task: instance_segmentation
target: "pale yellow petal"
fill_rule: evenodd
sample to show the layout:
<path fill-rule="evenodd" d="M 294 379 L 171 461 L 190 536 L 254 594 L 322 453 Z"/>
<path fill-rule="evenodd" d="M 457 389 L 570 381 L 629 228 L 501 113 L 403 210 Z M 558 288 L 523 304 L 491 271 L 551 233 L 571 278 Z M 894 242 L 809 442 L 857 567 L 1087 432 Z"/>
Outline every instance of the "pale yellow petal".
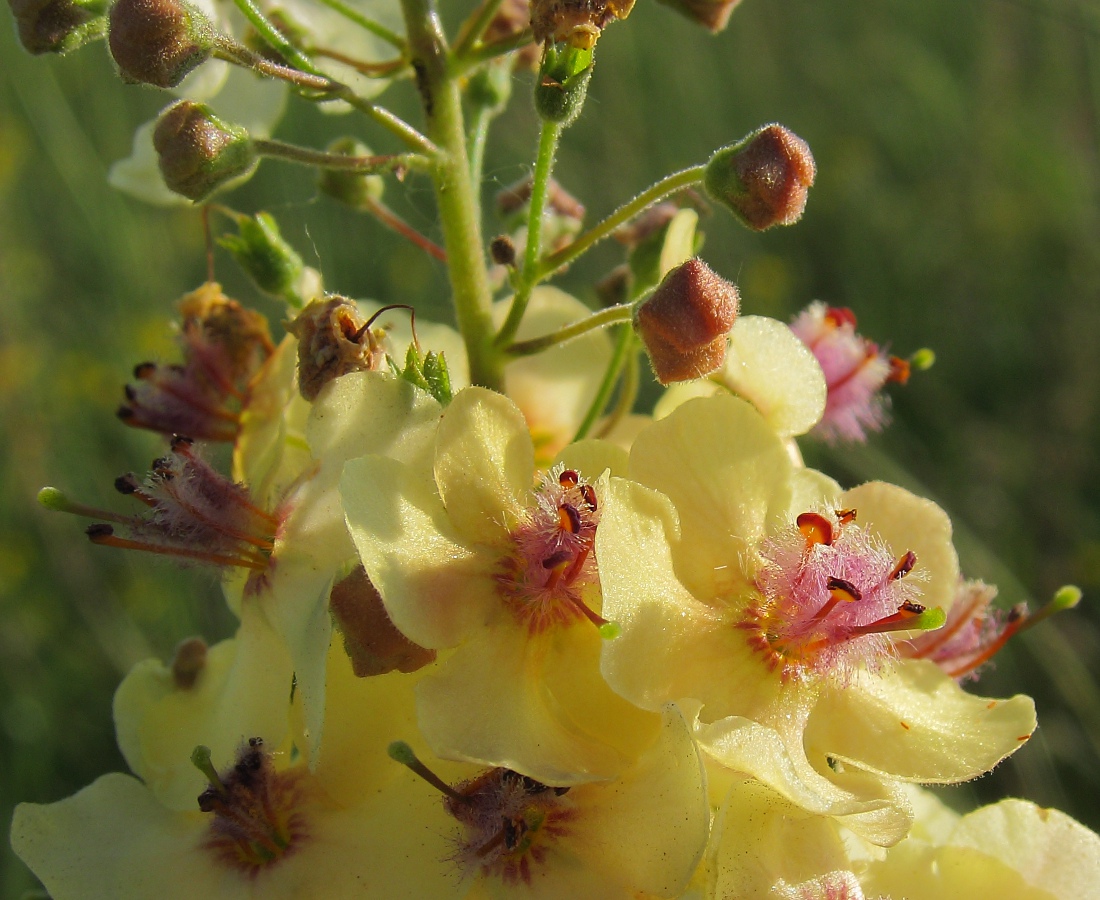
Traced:
<path fill-rule="evenodd" d="M 279 345 L 254 379 L 240 419 L 240 429 L 233 451 L 233 469 L 234 479 L 248 485 L 254 501 L 264 505 L 269 504 L 309 462 L 310 458 L 304 439 L 295 441 L 292 419 L 296 419 L 308 406 L 296 390 L 297 341 L 289 334 Z"/>
<path fill-rule="evenodd" d="M 197 810 L 192 814 L 179 813 L 162 806 L 138 780 L 116 773 L 104 776 L 71 797 L 49 805 L 21 804 L 16 808 L 11 830 L 12 848 L 42 881 L 53 900 L 193 900 L 195 896 L 216 900 L 248 896 L 244 884 L 226 884 L 222 874 L 199 849 L 206 821 Z"/>
<path fill-rule="evenodd" d="M 726 594 L 744 578 L 741 568 L 748 552 L 768 531 L 784 522 L 789 505 L 791 464 L 781 440 L 748 403 L 726 394 L 690 401 L 637 436 L 630 456 L 630 477 L 669 496 L 677 510 L 683 538 L 677 547 L 677 569 L 680 579 L 698 597 L 705 599 Z"/>
<path fill-rule="evenodd" d="M 918 561 L 913 574 L 919 578 L 922 592 L 920 602 L 929 608 L 939 607 L 948 612 L 953 602 L 959 579 L 958 559 L 951 540 L 952 532 L 951 522 L 944 511 L 932 501 L 919 497 L 900 487 L 883 482 L 869 482 L 846 492 L 841 499 L 845 507 L 857 510 L 857 523 L 884 540 L 889 548 L 899 557 L 912 549 Z"/>
<path fill-rule="evenodd" d="M 678 897 L 690 880 L 707 842 L 710 819 L 703 763 L 684 718 L 674 705 L 663 710 L 661 728 L 657 739 L 632 767 L 614 781 L 577 787 L 572 798 L 580 813 L 567 840 L 590 868 L 621 879 L 629 898 L 641 894 L 663 897 Z"/>
<path fill-rule="evenodd" d="M 947 843 L 954 848 L 971 848 L 994 858 L 1017 871 L 1028 885 L 1042 889 L 1061 900 L 1090 897 L 1100 890 L 1100 836 L 1058 810 L 1043 808 L 1022 799 L 1009 799 L 979 809 L 963 817 Z"/>
<path fill-rule="evenodd" d="M 828 775 L 822 773 L 811 762 L 801 741 L 807 711 L 792 705 L 786 715 L 775 715 L 771 726 L 743 717 L 733 716 L 710 724 L 696 723 L 696 736 L 704 751 L 722 765 L 755 778 L 801 809 L 813 814 L 832 817 L 871 843 L 882 846 L 892 845 L 906 836 L 912 820 L 912 811 L 900 786 L 862 772 L 831 772 L 823 755 L 815 753 L 815 760 Z"/>
<path fill-rule="evenodd" d="M 676 517 L 667 498 L 634 482 L 613 477 L 608 486 L 596 538 L 596 552 L 599 563 L 603 596 L 602 616 L 619 624 L 623 633 L 603 646 L 602 671 L 613 688 L 631 701 L 649 709 L 660 709 L 665 703 L 693 697 L 706 704 L 708 717 L 715 718 L 767 704 L 777 689 L 778 678 L 770 678 L 763 663 L 750 658 L 743 630 L 736 628 L 731 610 L 698 602 L 679 582 L 674 571 L 671 543 L 676 534 Z"/>
<path fill-rule="evenodd" d="M 381 454 L 415 464 L 425 459 L 432 451 L 432 443 L 442 409 L 434 399 L 408 382 L 389 373 L 377 372 L 355 372 L 338 378 L 326 385 L 314 403 L 306 434 L 313 455 L 329 468 L 339 468 L 346 460 L 369 454 Z"/>
<path fill-rule="evenodd" d="M 341 490 L 347 522 L 362 563 L 379 592 L 396 627 L 417 644 L 434 649 L 457 645 L 470 632 L 499 614 L 500 604 L 493 573 L 499 561 L 498 554 L 465 546 L 456 535 L 429 473 L 419 473 L 396 460 L 375 456 L 354 460 L 345 465 Z"/>
<path fill-rule="evenodd" d="M 717 377 L 732 391 L 750 401 L 774 430 L 783 437 L 804 434 L 816 424 L 824 413 L 827 391 L 824 375 L 814 355 L 783 322 L 761 316 L 741 316 L 735 323 L 730 333 L 730 343 L 725 362 Z"/>
<path fill-rule="evenodd" d="M 173 809 L 195 810 L 195 798 L 206 788 L 206 779 L 189 761 L 196 744 L 210 747 L 212 761 L 220 767 L 232 764 L 238 747 L 250 737 L 262 737 L 269 748 L 281 746 L 287 734 L 293 670 L 287 649 L 252 601 L 243 604 L 243 619 L 236 638 L 209 647 L 204 666 L 191 688 L 178 687 L 169 668 L 154 658 L 138 664 L 124 679 L 115 694 L 113 708 L 118 744 L 131 770 L 143 780 L 161 803 Z"/>
<path fill-rule="evenodd" d="M 792 493 L 789 514 L 792 520 L 803 512 L 842 508 L 840 498 L 843 492 L 839 484 L 830 477 L 814 469 L 806 468 L 795 468 L 791 476 L 791 489 Z"/>
<path fill-rule="evenodd" d="M 534 449 L 522 415 L 513 402 L 503 395 L 478 387 L 471 387 L 457 394 L 442 418 L 437 435 L 434 468 L 436 484 L 450 520 L 461 537 L 468 542 L 500 545 L 506 541 L 508 530 L 514 519 L 528 504 L 534 481 Z"/>
<path fill-rule="evenodd" d="M 741 780 L 734 783 L 715 823 L 715 834 L 712 840 L 713 900 L 759 900 L 774 897 L 773 890 L 780 881 L 796 883 L 810 880 L 824 873 L 848 868 L 848 855 L 833 819 L 811 813 L 795 805 L 759 781 Z"/>
<path fill-rule="evenodd" d="M 994 700 L 969 694 L 935 664 L 924 660 L 908 660 L 880 673 L 860 672 L 851 684 L 825 692 L 807 727 L 806 741 L 830 755 L 867 770 L 903 780 L 925 783 L 950 783 L 968 780 L 985 773 L 1027 741 L 1036 726 L 1034 702 L 1022 694 L 1006 700 Z"/>
<path fill-rule="evenodd" d="M 725 391 L 722 387 L 709 379 L 703 378 L 682 382 L 677 382 L 667 387 L 658 399 L 654 407 L 653 414 L 654 419 L 659 420 L 665 418 L 677 408 L 692 399 L 712 396 Z"/>
<path fill-rule="evenodd" d="M 550 784 L 571 784 L 614 776 L 632 761 L 627 754 L 651 726 L 651 718 L 633 711 L 625 702 L 598 684 L 598 647 L 585 637 L 595 637 L 595 629 L 585 622 L 532 637 L 522 627 L 503 618 L 493 628 L 481 630 L 423 678 L 417 689 L 419 721 L 423 735 L 436 755 L 514 769 Z M 596 696 L 576 696 L 563 689 L 578 685 L 600 691 Z M 567 664 L 590 674 L 564 678 Z M 625 725 L 628 733 L 617 730 Z"/>
<path fill-rule="evenodd" d="M 559 454 L 555 462 L 578 472 L 584 477 L 592 481 L 599 477 L 604 471 L 610 470 L 611 475 L 626 476 L 629 458 L 627 451 L 613 443 L 605 440 L 584 440 L 569 445 Z"/>

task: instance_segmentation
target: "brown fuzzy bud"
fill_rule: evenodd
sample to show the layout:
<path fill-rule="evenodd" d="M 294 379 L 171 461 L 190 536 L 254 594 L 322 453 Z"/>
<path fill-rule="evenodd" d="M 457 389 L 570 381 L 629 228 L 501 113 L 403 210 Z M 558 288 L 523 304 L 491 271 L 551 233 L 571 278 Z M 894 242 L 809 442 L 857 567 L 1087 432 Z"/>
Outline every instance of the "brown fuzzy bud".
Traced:
<path fill-rule="evenodd" d="M 379 593 L 369 579 L 363 567 L 359 566 L 349 575 L 333 587 L 330 597 L 330 608 L 343 637 L 345 649 L 349 656 L 356 676 L 365 677 L 396 671 L 408 673 L 421 668 L 435 660 L 436 652 L 422 647 L 409 640 L 396 628 L 386 611 Z"/>
<path fill-rule="evenodd" d="M 246 130 L 222 121 L 205 105 L 183 100 L 166 109 L 158 119 L 152 140 L 159 157 L 159 167 L 166 184 L 172 190 L 194 201 L 200 201 L 227 184 L 250 173 L 259 159 Z"/>
<path fill-rule="evenodd" d="M 36 55 L 49 52 L 62 54 L 78 48 L 89 41 L 104 36 L 106 29 L 106 4 L 101 0 L 86 0 L 82 2 L 71 0 L 8 0 L 17 26 L 20 41 L 27 51 Z"/>
<path fill-rule="evenodd" d="M 724 360 L 730 331 L 738 314 L 739 296 L 736 286 L 719 276 L 698 258 L 693 258 L 670 271 L 650 297 L 638 305 L 634 314 L 634 328 L 643 341 L 657 378 L 663 384 L 700 378 L 719 368 Z"/>
<path fill-rule="evenodd" d="M 616 19 L 625 19 L 633 8 L 634 0 L 531 0 L 531 24 L 535 39 L 540 44 L 548 42 L 558 43 L 563 42 L 582 49 L 591 49 L 604 28 Z"/>
<path fill-rule="evenodd" d="M 495 264 L 510 267 L 515 265 L 517 254 L 517 248 L 512 238 L 507 235 L 499 235 L 492 239 L 489 246 L 491 258 Z"/>
<path fill-rule="evenodd" d="M 345 297 L 331 296 L 310 303 L 286 328 L 299 339 L 298 358 L 298 377 L 300 393 L 304 399 L 312 401 L 326 384 L 343 375 L 356 371 L 375 370 L 383 363 L 385 355 L 355 303 Z"/>
<path fill-rule="evenodd" d="M 731 14 L 736 7 L 740 4 L 741 0 L 658 0 L 663 4 L 671 8 L 687 18 L 692 20 L 704 26 L 712 33 L 717 33 L 725 29 Z"/>
<path fill-rule="evenodd" d="M 215 43 L 215 33 L 212 23 L 200 10 L 183 0 L 117 0 L 110 9 L 108 41 L 111 53 L 124 79 L 165 88 L 177 86 L 187 74 L 210 57 Z"/>
<path fill-rule="evenodd" d="M 748 228 L 762 231 L 775 225 L 791 225 L 801 217 L 805 207 L 808 189 L 813 184 L 816 172 L 814 161 L 807 144 L 782 125 L 772 124 L 760 129 L 736 144 L 717 151 L 707 164 L 704 183 L 707 194 L 716 201 L 726 205 Z"/>

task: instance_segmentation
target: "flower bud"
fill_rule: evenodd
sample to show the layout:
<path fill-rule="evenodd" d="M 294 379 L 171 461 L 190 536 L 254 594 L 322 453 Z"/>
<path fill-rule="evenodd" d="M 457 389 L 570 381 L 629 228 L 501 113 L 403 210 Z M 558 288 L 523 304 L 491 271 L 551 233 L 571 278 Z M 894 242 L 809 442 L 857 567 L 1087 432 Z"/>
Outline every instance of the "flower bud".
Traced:
<path fill-rule="evenodd" d="M 626 19 L 633 7 L 635 0 L 531 0 L 531 25 L 536 42 L 547 44 L 547 49 L 554 44 L 563 43 L 572 47 L 590 51 L 604 28 L 615 19 Z"/>
<path fill-rule="evenodd" d="M 741 0 L 658 0 L 663 4 L 669 7 L 682 15 L 704 26 L 712 33 L 717 33 L 725 29 L 732 11 L 740 4 Z"/>
<path fill-rule="evenodd" d="M 338 201 L 358 210 L 366 209 L 381 200 L 384 192 L 384 181 L 381 176 L 332 168 L 321 170 L 318 181 L 320 191 Z M 371 149 L 352 137 L 342 137 L 331 143 L 327 148 L 329 153 L 344 155 L 351 157 L 372 155 Z"/>
<path fill-rule="evenodd" d="M 276 297 L 284 297 L 300 304 L 295 291 L 303 270 L 303 261 L 293 248 L 282 238 L 277 223 L 269 213 L 261 212 L 252 217 L 242 216 L 238 221 L 239 234 L 222 236 L 217 242 L 230 252 L 238 263 L 262 291 Z"/>
<path fill-rule="evenodd" d="M 23 0 L 8 0 L 17 26 L 20 41 L 28 52 L 36 55 L 49 52 L 63 54 L 78 48 L 88 42 L 103 36 L 106 31 L 106 3 L 102 0 Z"/>
<path fill-rule="evenodd" d="M 537 113 L 543 120 L 557 123 L 564 127 L 570 125 L 578 116 L 584 104 L 593 69 L 592 47 L 580 47 L 567 43 L 546 43 L 535 89 L 535 105 Z"/>
<path fill-rule="evenodd" d="M 633 322 L 635 330 L 642 339 L 657 378 L 663 384 L 700 378 L 719 368 L 724 360 L 730 331 L 738 313 L 739 295 L 736 286 L 722 278 L 696 257 L 671 270 L 651 296 L 636 306 Z"/>
<path fill-rule="evenodd" d="M 813 184 L 816 169 L 808 144 L 778 123 L 760 128 L 737 144 L 718 150 L 707 164 L 704 182 L 705 190 L 712 199 L 725 205 L 748 227 L 754 230 L 764 230 L 775 225 L 791 225 L 800 218 L 805 206 L 808 188 Z"/>
<path fill-rule="evenodd" d="M 152 141 L 159 157 L 159 167 L 166 184 L 172 190 L 194 201 L 200 201 L 227 184 L 250 173 L 259 160 L 246 129 L 223 122 L 205 105 L 183 100 L 166 109 L 158 119 Z"/>
<path fill-rule="evenodd" d="M 215 33 L 212 23 L 200 10 L 183 0 L 117 0 L 109 12 L 109 45 L 111 53 L 124 79 L 165 88 L 177 86 L 187 74 L 210 57 L 215 41 Z"/>

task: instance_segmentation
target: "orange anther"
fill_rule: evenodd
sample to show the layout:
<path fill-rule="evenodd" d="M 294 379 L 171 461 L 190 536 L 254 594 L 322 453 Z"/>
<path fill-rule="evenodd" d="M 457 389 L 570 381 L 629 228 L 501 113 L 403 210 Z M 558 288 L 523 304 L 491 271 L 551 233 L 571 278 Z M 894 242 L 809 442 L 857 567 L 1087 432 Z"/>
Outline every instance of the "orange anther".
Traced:
<path fill-rule="evenodd" d="M 796 520 L 796 525 L 806 541 L 809 548 L 819 544 L 831 545 L 833 541 L 833 530 L 832 523 L 824 516 L 818 513 L 806 512 L 799 515 Z"/>

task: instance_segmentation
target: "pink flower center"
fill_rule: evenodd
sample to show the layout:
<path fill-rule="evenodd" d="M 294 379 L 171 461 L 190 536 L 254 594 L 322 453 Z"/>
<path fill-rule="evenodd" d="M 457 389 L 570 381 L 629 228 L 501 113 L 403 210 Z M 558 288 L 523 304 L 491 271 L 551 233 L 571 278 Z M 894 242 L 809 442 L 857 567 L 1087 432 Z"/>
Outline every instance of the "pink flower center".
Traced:
<path fill-rule="evenodd" d="M 915 627 L 915 620 L 926 610 L 915 601 L 920 588 L 907 577 L 917 560 L 911 551 L 896 560 L 881 542 L 855 523 L 855 509 L 826 514 L 805 512 L 791 525 L 760 544 L 755 582 L 759 594 L 738 626 L 748 632 L 750 645 L 765 657 L 771 669 L 780 668 L 785 680 L 812 675 L 833 677 L 845 681 L 860 666 L 874 668 L 895 652 L 888 633 Z"/>
<path fill-rule="evenodd" d="M 497 579 L 503 597 L 520 622 L 535 634 L 553 625 L 565 625 L 584 617 L 599 627 L 608 624 L 584 602 L 598 585 L 595 556 L 591 553 L 599 516 L 596 493 L 592 485 L 569 468 L 548 473 L 536 492 L 534 504 L 526 510 L 523 519 L 511 533 L 513 551 L 502 560 Z"/>
<path fill-rule="evenodd" d="M 453 859 L 466 871 L 477 870 L 487 876 L 499 877 L 506 883 L 531 883 L 533 869 L 543 862 L 550 846 L 568 832 L 568 823 L 576 816 L 576 810 L 567 796 L 568 788 L 552 787 L 508 769 L 495 768 L 459 785 L 444 800 L 445 809 L 464 827 Z"/>

